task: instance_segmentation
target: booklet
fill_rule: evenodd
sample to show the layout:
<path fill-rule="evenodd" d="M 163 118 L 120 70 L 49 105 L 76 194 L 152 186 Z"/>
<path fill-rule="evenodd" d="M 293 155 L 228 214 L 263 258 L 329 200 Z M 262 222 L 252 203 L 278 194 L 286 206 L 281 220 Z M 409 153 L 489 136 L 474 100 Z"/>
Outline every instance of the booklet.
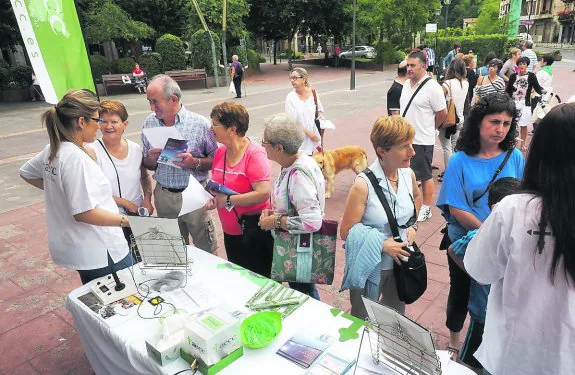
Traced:
<path fill-rule="evenodd" d="M 318 360 L 316 364 L 309 369 L 306 375 L 342 375 L 346 374 L 356 361 L 355 357 L 350 356 L 349 354 L 346 356 L 341 352 L 334 353 L 328 352 Z"/>
<path fill-rule="evenodd" d="M 168 139 L 158 159 L 158 163 L 169 165 L 178 168 L 182 168 L 174 164 L 174 162 L 181 162 L 184 158 L 177 158 L 176 155 L 182 153 L 186 153 L 188 146 L 188 141 L 180 139 L 168 138 Z"/>
<path fill-rule="evenodd" d="M 325 351 L 329 344 L 323 341 L 302 335 L 295 335 L 285 343 L 280 348 L 276 353 L 281 356 L 291 361 L 297 365 L 304 368 L 309 368 L 314 361 Z"/>
<path fill-rule="evenodd" d="M 233 195 L 237 195 L 238 193 L 230 189 L 225 186 L 210 179 L 208 179 L 206 184 L 205 186 L 205 190 L 209 192 L 215 192 L 223 194 L 229 196 Z"/>

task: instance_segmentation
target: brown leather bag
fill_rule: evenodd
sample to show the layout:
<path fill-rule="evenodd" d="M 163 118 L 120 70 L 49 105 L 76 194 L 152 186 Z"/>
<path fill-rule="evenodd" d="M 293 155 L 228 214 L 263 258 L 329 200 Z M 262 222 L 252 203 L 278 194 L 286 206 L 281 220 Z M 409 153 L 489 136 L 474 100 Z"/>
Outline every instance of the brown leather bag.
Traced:
<path fill-rule="evenodd" d="M 457 118 L 455 106 L 455 103 L 453 99 L 451 87 L 449 83 L 447 83 L 448 91 L 449 95 L 449 99 L 447 102 L 447 109 L 448 113 L 442 125 L 443 128 L 451 127 L 452 126 L 457 125 Z"/>

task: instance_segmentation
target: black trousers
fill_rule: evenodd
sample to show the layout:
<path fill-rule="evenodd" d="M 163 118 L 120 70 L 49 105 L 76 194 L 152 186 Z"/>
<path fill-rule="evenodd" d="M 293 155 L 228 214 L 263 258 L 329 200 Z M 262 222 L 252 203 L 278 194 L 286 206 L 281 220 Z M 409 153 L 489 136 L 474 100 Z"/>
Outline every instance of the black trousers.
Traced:
<path fill-rule="evenodd" d="M 233 78 L 233 82 L 235 89 L 237 98 L 241 98 L 242 97 L 241 92 L 241 86 L 242 76 L 236 76 Z"/>
<path fill-rule="evenodd" d="M 224 244 L 226 251 L 227 257 L 229 261 L 249 270 L 265 277 L 270 278 L 273 258 L 273 245 L 274 241 L 270 231 L 256 230 L 243 235 L 232 235 L 224 233 Z"/>
<path fill-rule="evenodd" d="M 463 271 L 447 254 L 450 280 L 450 288 L 448 297 L 446 314 L 447 316 L 446 325 L 449 330 L 453 332 L 460 332 L 463 327 L 468 311 L 468 305 L 470 290 L 470 282 L 471 280 L 468 274 Z"/>

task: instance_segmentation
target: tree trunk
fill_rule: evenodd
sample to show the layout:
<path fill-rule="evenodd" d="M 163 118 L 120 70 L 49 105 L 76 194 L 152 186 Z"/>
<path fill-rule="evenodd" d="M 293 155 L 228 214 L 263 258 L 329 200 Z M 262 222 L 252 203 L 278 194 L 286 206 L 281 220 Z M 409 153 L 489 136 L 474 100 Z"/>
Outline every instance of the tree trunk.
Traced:
<path fill-rule="evenodd" d="M 291 71 L 292 69 L 292 49 L 293 33 L 290 33 L 288 39 L 288 70 Z"/>
<path fill-rule="evenodd" d="M 278 40 L 274 39 L 273 44 L 273 57 L 274 65 L 277 65 L 277 41 Z"/>

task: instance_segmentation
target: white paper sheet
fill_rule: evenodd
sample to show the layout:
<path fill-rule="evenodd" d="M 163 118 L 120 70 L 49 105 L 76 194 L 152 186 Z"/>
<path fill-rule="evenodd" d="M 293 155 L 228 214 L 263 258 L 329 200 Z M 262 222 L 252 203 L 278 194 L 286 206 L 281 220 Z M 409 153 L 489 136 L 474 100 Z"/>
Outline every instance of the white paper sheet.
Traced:
<path fill-rule="evenodd" d="M 173 126 L 161 126 L 163 127 L 148 128 L 144 128 L 142 131 L 147 140 L 148 140 L 153 148 L 163 149 L 167 142 L 168 138 L 183 139 L 183 138 L 179 131 Z"/>
<path fill-rule="evenodd" d="M 179 216 L 181 216 L 193 211 L 200 209 L 206 204 L 208 200 L 213 198 L 195 178 L 190 174 L 189 182 L 187 187 L 182 193 L 182 207 Z"/>
<path fill-rule="evenodd" d="M 335 130 L 336 128 L 334 123 L 329 120 L 321 119 L 320 120 L 320 128 L 322 129 L 326 129 Z"/>

